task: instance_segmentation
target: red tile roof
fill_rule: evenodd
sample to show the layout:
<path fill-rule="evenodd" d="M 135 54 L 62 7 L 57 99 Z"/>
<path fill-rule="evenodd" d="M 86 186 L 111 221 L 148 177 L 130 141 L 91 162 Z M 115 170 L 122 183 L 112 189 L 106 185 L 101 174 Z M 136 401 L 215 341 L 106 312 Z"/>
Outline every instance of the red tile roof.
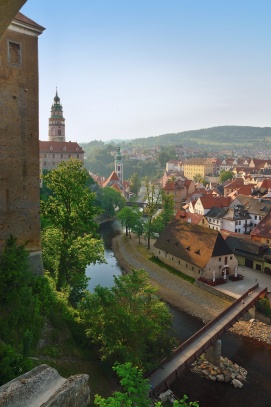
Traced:
<path fill-rule="evenodd" d="M 265 216 L 254 229 L 251 233 L 251 236 L 257 236 L 266 238 L 270 239 L 271 237 L 271 212 Z"/>
<path fill-rule="evenodd" d="M 201 220 L 203 216 L 199 214 L 187 212 L 183 210 L 178 210 L 176 213 L 175 218 L 180 220 L 182 222 L 187 222 L 192 223 L 198 225 Z"/>
<path fill-rule="evenodd" d="M 66 142 L 46 141 L 41 141 L 40 139 L 39 143 L 39 147 L 40 153 L 64 153 L 62 152 L 71 153 L 84 153 L 83 149 L 79 145 L 77 142 Z"/>

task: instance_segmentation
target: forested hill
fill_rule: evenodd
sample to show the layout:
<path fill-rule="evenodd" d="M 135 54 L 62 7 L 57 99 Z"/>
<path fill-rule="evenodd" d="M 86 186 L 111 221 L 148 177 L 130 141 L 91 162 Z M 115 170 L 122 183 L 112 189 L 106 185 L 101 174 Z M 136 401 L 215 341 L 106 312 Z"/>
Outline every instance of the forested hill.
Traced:
<path fill-rule="evenodd" d="M 172 133 L 161 135 L 155 137 L 139 138 L 132 140 L 133 145 L 149 147 L 160 145 L 176 145 L 180 144 L 185 145 L 189 145 L 191 142 L 197 144 L 220 144 L 227 145 L 240 144 L 244 145 L 249 144 L 253 144 L 259 142 L 271 142 L 271 127 L 266 127 L 234 126 L 220 126 L 216 127 L 208 128 L 197 130 L 191 130 L 178 133 Z"/>

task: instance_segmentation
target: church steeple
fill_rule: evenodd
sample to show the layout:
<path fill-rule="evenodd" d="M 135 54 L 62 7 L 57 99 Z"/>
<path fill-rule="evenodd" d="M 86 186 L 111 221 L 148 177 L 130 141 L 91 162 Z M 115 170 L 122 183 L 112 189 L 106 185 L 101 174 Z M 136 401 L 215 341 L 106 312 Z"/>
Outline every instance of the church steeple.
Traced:
<path fill-rule="evenodd" d="M 60 103 L 60 99 L 58 95 L 57 88 L 56 89 L 56 94 L 54 98 L 54 103 L 52 104 L 51 111 L 51 116 L 49 119 L 49 124 L 48 135 L 49 141 L 64 141 L 65 143 L 65 120 L 63 116 L 63 111 L 62 106 Z"/>
<path fill-rule="evenodd" d="M 116 156 L 115 161 L 115 171 L 120 181 L 123 182 L 123 167 L 122 156 L 120 151 L 120 147 L 118 147 Z"/>

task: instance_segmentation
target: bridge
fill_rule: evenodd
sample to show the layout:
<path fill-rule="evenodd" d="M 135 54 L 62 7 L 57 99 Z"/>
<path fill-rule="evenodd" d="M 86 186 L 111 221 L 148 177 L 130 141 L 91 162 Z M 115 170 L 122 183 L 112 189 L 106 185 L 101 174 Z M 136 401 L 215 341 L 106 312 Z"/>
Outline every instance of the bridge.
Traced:
<path fill-rule="evenodd" d="M 168 389 L 171 383 L 173 383 L 180 375 L 183 370 L 191 365 L 201 354 L 206 352 L 209 347 L 214 345 L 217 339 L 245 314 L 250 308 L 254 306 L 258 299 L 265 296 L 267 292 L 267 288 L 261 289 L 258 284 L 257 284 L 245 293 L 220 314 L 183 343 L 179 346 L 169 358 L 163 360 L 158 368 L 147 375 L 148 378 L 151 385 L 150 396 L 156 397 L 162 392 Z"/>

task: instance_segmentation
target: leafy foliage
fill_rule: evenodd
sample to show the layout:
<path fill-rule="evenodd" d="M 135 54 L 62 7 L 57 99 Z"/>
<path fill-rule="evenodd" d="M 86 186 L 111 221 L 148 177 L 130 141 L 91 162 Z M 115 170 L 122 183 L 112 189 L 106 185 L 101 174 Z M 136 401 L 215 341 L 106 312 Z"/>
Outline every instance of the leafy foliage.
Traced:
<path fill-rule="evenodd" d="M 220 173 L 219 177 L 219 181 L 220 183 L 224 183 L 225 181 L 230 180 L 233 178 L 233 173 L 230 171 L 222 170 Z"/>
<path fill-rule="evenodd" d="M 148 380 L 144 379 L 142 370 L 138 369 L 128 362 L 129 363 L 121 364 L 116 363 L 113 368 L 120 379 L 120 383 L 123 389 L 123 392 L 117 391 L 111 396 L 106 399 L 98 395 L 95 396 L 94 405 L 101 407 L 127 407 L 131 406 L 144 407 L 152 407 L 153 403 L 149 396 L 150 384 L 149 386 Z M 172 407 L 199 407 L 198 402 L 189 402 L 187 396 L 185 395 L 182 400 L 175 400 Z M 162 407 L 162 402 L 156 402 L 153 407 Z"/>
<path fill-rule="evenodd" d="M 109 187 L 104 187 L 106 188 L 101 188 L 97 191 L 96 198 L 96 205 L 100 207 L 102 209 L 104 218 L 111 218 L 115 216 L 117 210 L 121 210 L 125 206 L 126 202 L 124 197 L 117 191 Z"/>
<path fill-rule="evenodd" d="M 137 172 L 133 173 L 129 180 L 130 187 L 130 191 L 135 194 L 137 195 L 139 191 L 141 186 L 141 182 L 139 176 Z"/>
<path fill-rule="evenodd" d="M 0 342 L 0 385 L 4 384 L 18 376 L 30 370 L 34 367 L 33 362 L 29 359 L 16 351 L 11 345 L 6 345 Z"/>
<path fill-rule="evenodd" d="M 140 224 L 142 216 L 138 209 L 139 208 L 134 208 L 125 206 L 121 211 L 117 213 L 117 218 L 120 222 L 123 227 L 125 227 L 126 231 L 126 236 L 128 236 L 133 228 L 138 224 Z"/>
<path fill-rule="evenodd" d="M 168 330 L 171 324 L 171 316 L 165 304 L 160 301 L 156 295 L 156 289 L 147 283 L 147 276 L 145 272 L 141 270 L 135 271 L 130 275 L 115 277 L 115 284 L 111 289 L 98 286 L 94 289 L 94 294 L 90 294 L 85 300 L 82 306 L 84 318 L 89 325 L 87 331 L 87 335 L 94 343 L 98 343 L 101 347 L 102 357 L 111 361 L 128 362 L 149 369 L 164 355 L 169 353 L 172 347 L 172 341 L 168 334 Z"/>
<path fill-rule="evenodd" d="M 266 298 L 261 298 L 257 301 L 256 306 L 257 311 L 261 312 L 264 315 L 271 317 L 271 310 L 270 303 L 269 299 L 265 297 Z"/>
<path fill-rule="evenodd" d="M 37 340 L 41 329 L 42 321 L 39 310 L 39 301 L 33 288 L 34 282 L 36 278 L 28 269 L 28 254 L 24 245 L 17 245 L 15 238 L 11 236 L 7 241 L 2 255 L 0 259 L 0 315 L 1 339 L 12 345 L 19 344 L 22 348 L 22 339 L 24 334 L 28 329 L 31 333 L 33 341 Z M 15 333 L 11 337 L 11 332 Z"/>
<path fill-rule="evenodd" d="M 146 191 L 145 198 L 146 206 L 144 211 L 147 216 L 147 220 L 145 224 L 145 230 L 147 238 L 148 244 L 148 249 L 150 249 L 150 241 L 151 235 L 153 232 L 153 222 L 154 216 L 155 214 L 162 202 L 162 198 L 161 191 L 157 189 L 155 185 L 150 183 L 146 182 Z"/>
<path fill-rule="evenodd" d="M 97 226 L 93 218 L 101 212 L 94 204 L 95 194 L 90 191 L 86 184 L 90 178 L 87 171 L 82 169 L 81 162 L 77 160 L 68 160 L 60 163 L 58 167 L 44 176 L 47 186 L 51 189 L 52 193 L 46 202 L 42 201 L 41 206 L 43 215 L 50 220 L 50 226 L 43 230 L 42 237 L 43 256 L 46 269 L 50 271 L 56 278 L 56 287 L 58 291 L 65 289 L 70 290 L 70 302 L 75 303 L 79 300 L 83 290 L 87 285 L 87 279 L 85 275 L 85 268 L 87 264 L 99 261 L 103 261 L 103 246 L 102 241 L 98 239 Z"/>

